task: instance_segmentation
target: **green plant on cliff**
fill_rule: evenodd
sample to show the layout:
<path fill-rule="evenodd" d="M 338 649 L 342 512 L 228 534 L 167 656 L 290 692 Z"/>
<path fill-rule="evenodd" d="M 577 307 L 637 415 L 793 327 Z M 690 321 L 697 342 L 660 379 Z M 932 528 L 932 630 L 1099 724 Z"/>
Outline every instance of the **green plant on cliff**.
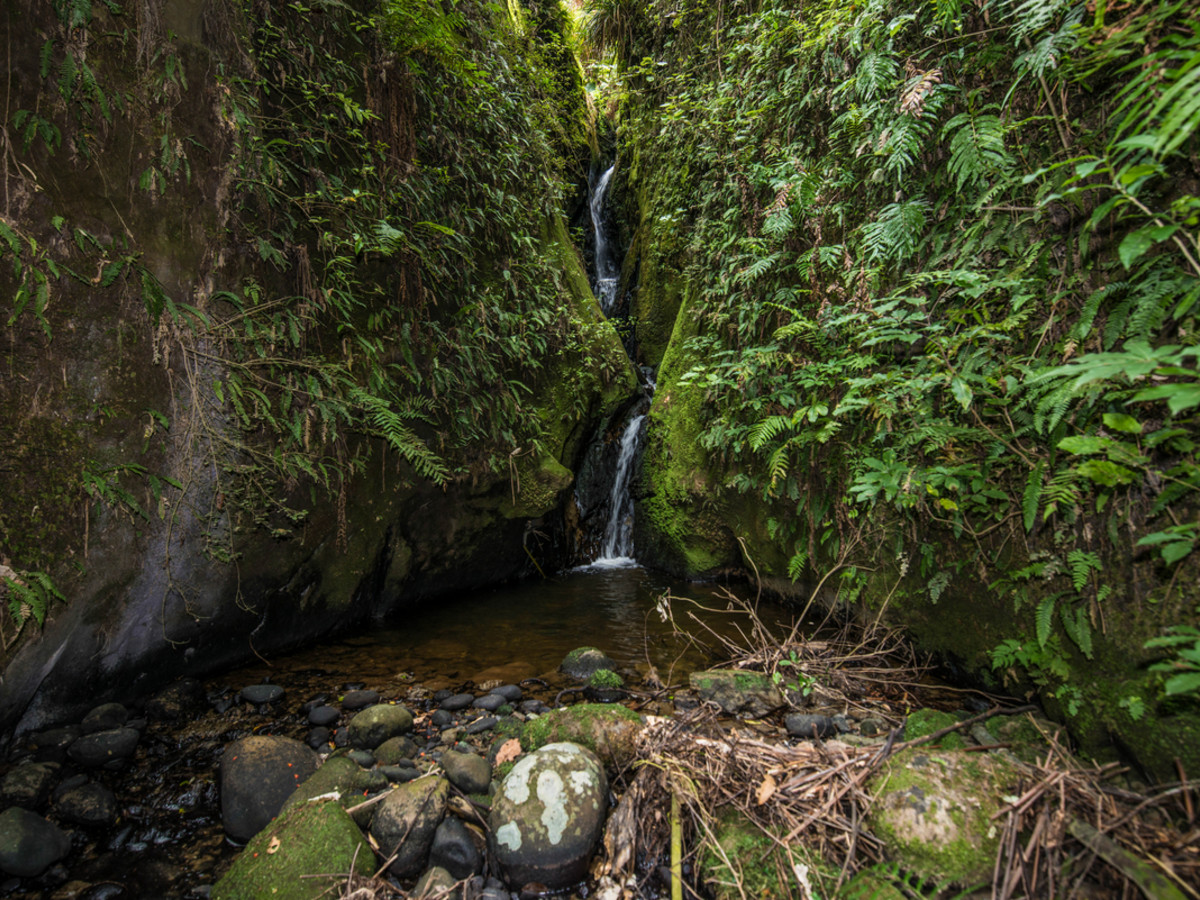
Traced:
<path fill-rule="evenodd" d="M 626 76 L 628 150 L 642 169 L 687 171 L 679 190 L 646 186 L 642 242 L 676 243 L 689 298 L 673 369 L 659 387 L 676 409 L 696 402 L 693 428 L 705 450 L 705 480 L 726 494 L 749 493 L 771 508 L 773 543 L 792 556 L 792 577 L 844 564 L 848 547 L 878 548 L 863 562 L 888 569 L 939 539 L 975 548 L 968 564 L 935 550 L 920 553 L 914 575 L 925 578 L 966 567 L 1012 597 L 1016 616 L 998 651 L 1002 666 L 1071 693 L 1072 659 L 1089 660 L 1114 606 L 1166 601 L 1197 540 L 1197 300 L 1200 296 L 1195 157 L 1200 139 L 1200 20 L 1182 3 L 1164 2 L 1118 11 L 1066 3 L 918 4 L 875 2 L 804 4 L 778 1 L 710 7 L 644 3 Z M 1156 553 L 1167 575 L 1152 597 L 1130 577 L 1124 559 L 1138 545 Z M 1046 552 L 1037 574 L 1020 573 Z"/>

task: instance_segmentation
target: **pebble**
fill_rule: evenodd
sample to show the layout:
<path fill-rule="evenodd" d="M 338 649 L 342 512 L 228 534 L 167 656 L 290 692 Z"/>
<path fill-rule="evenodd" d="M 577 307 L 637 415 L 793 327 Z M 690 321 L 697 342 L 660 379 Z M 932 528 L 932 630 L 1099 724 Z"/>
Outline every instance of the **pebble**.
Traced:
<path fill-rule="evenodd" d="M 456 881 L 465 879 L 479 872 L 482 866 L 482 858 L 479 850 L 469 831 L 460 819 L 448 815 L 439 825 L 435 833 L 429 856 L 429 866 L 434 867 L 441 867 L 450 873 Z"/>
<path fill-rule="evenodd" d="M 496 711 L 499 707 L 504 705 L 508 702 L 505 697 L 495 693 L 474 699 L 471 705 L 474 708 L 482 709 L 491 712 Z"/>
<path fill-rule="evenodd" d="M 474 753 L 449 750 L 442 755 L 441 764 L 451 783 L 465 794 L 479 794 L 487 792 L 491 777 L 491 769 L 486 760 Z"/>
<path fill-rule="evenodd" d="M 523 696 L 522 689 L 517 685 L 513 684 L 509 684 L 495 688 L 491 693 L 497 694 L 505 698 L 506 701 L 513 703 L 520 701 Z"/>
<path fill-rule="evenodd" d="M 329 726 L 333 724 L 337 721 L 341 714 L 337 708 L 326 705 L 322 705 L 314 708 L 309 712 L 307 717 L 310 725 L 317 726 Z"/>
<path fill-rule="evenodd" d="M 378 692 L 373 690 L 352 690 L 346 692 L 342 700 L 342 708 L 349 711 L 364 709 L 380 702 L 380 696 Z"/>
<path fill-rule="evenodd" d="M 67 727 L 50 729 L 36 734 L 29 740 L 28 745 L 33 752 L 34 762 L 61 762 L 66 759 L 68 747 L 81 736 L 82 732 L 76 725 Z"/>
<path fill-rule="evenodd" d="M 462 693 L 453 695 L 442 700 L 439 704 L 440 709 L 448 711 L 457 711 L 465 709 L 471 705 L 475 699 L 474 695 L 467 693 Z"/>
<path fill-rule="evenodd" d="M 80 729 L 83 734 L 88 734 L 120 728 L 126 723 L 129 717 L 129 712 L 124 706 L 118 703 L 106 703 L 94 708 L 85 716 L 80 725 Z"/>
<path fill-rule="evenodd" d="M 315 727 L 310 729 L 306 737 L 306 742 L 309 747 L 315 750 L 319 750 L 325 747 L 330 741 L 332 733 L 327 727 Z"/>
<path fill-rule="evenodd" d="M 439 728 L 445 728 L 453 724 L 455 717 L 450 711 L 443 709 L 439 709 L 431 715 L 430 720 L 433 725 Z"/>
<path fill-rule="evenodd" d="M 270 684 L 257 684 L 243 687 L 240 692 L 241 698 L 246 702 L 256 705 L 270 704 L 277 702 L 283 698 L 285 692 L 281 686 Z"/>
<path fill-rule="evenodd" d="M 370 751 L 359 749 L 353 749 L 348 752 L 346 756 L 365 769 L 370 769 L 375 765 L 376 761 L 375 757 Z"/>
<path fill-rule="evenodd" d="M 415 779 L 420 776 L 419 770 L 414 766 L 394 765 L 396 766 L 382 766 L 378 769 L 391 783 L 404 783 Z"/>
<path fill-rule="evenodd" d="M 828 716 L 817 714 L 792 714 L 785 717 L 785 725 L 789 734 L 794 737 L 805 740 L 822 739 L 834 736 L 839 732 L 833 720 Z"/>
<path fill-rule="evenodd" d="M 82 736 L 71 744 L 67 754 L 77 763 L 85 767 L 96 767 L 115 762 L 119 763 L 133 755 L 140 736 L 136 730 L 127 728 L 118 728 Z"/>
<path fill-rule="evenodd" d="M 498 722 L 497 718 L 493 716 L 486 716 L 472 722 L 462 730 L 465 735 L 475 735 L 494 728 Z"/>
<path fill-rule="evenodd" d="M 90 782 L 72 788 L 61 793 L 56 799 L 55 812 L 65 820 L 79 825 L 100 827 L 115 824 L 118 813 L 117 803 L 113 792 L 103 785 L 95 782 Z"/>

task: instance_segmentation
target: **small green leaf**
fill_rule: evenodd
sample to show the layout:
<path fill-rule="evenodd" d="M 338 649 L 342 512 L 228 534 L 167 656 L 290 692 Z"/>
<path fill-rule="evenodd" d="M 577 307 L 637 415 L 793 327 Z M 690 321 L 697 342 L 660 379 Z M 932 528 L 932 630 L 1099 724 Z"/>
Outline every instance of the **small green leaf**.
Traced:
<path fill-rule="evenodd" d="M 1128 415 L 1115 413 L 1105 413 L 1103 416 L 1103 422 L 1106 427 L 1115 431 L 1133 434 L 1140 434 L 1142 431 L 1142 425 L 1134 418 Z"/>
<path fill-rule="evenodd" d="M 1169 678 L 1165 684 L 1165 691 L 1167 695 L 1191 694 L 1200 691 L 1200 672 L 1187 672 Z"/>

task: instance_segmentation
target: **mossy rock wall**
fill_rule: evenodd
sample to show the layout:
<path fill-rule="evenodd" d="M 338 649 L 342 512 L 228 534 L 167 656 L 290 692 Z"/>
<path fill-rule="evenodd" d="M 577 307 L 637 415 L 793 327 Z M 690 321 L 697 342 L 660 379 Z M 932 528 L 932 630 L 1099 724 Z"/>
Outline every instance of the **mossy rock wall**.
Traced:
<path fill-rule="evenodd" d="M 102 697 L 129 700 L 182 674 L 199 676 L 412 606 L 429 597 L 516 577 L 531 567 L 529 554 L 551 568 L 553 548 L 524 544 L 527 525 L 555 509 L 568 491 L 581 443 L 634 387 L 630 363 L 592 296 L 578 251 L 570 244 L 561 216 L 537 196 L 510 199 L 546 211 L 530 250 L 553 283 L 556 315 L 574 338 L 548 349 L 522 409 L 544 437 L 535 451 L 521 439 L 512 465 L 482 466 L 467 447 L 462 475 L 443 488 L 423 479 L 375 438 L 350 432 L 341 448 L 345 458 L 370 460 L 333 489 L 303 479 L 258 484 L 264 495 L 308 509 L 302 526 L 270 515 L 258 523 L 238 505 L 217 463 L 239 465 L 238 443 L 262 436 L 244 433 L 219 386 L 230 372 L 221 345 L 201 346 L 203 366 L 192 369 L 173 348 L 180 322 L 161 312 L 156 323 L 142 296 L 145 279 L 106 266 L 129 256 L 174 304 L 210 310 L 213 295 L 254 281 L 286 295 L 296 289 L 262 251 L 236 237 L 239 209 L 233 183 L 239 125 L 219 73 L 246 73 L 246 23 L 239 3 L 216 1 L 145 6 L 154 15 L 114 17 L 97 3 L 93 27 L 108 36 L 89 47 L 88 65 L 109 98 L 150 96 L 147 109 L 128 99 L 83 123 L 59 100 L 55 78 L 38 76 L 44 36 L 65 34 L 51 3 L 10 9 L 12 109 L 41 109 L 62 136 L 52 154 L 36 131 L 7 192 L 4 225 L 49 253 L 67 253 L 78 242 L 94 257 L 87 272 L 52 278 L 42 320 L 29 307 L 9 324 L 0 383 L 0 413 L 13 425 L 0 439 L 0 564 L 48 573 L 67 600 L 50 604 L 44 629 L 31 619 L 16 640 L 6 619 L 0 737 L 67 719 Z M 190 168 L 148 177 L 145 171 L 162 168 L 162 122 L 176 128 Z M 573 116 L 587 112 L 578 85 L 568 76 L 561 86 Z M 585 125 L 566 121 L 559 149 L 585 142 Z M 16 296 L 8 255 L 0 270 L 0 296 Z M 99 502 L 98 492 L 116 485 L 130 503 Z M 445 436 L 418 421 L 415 429 L 435 448 Z M 337 347 L 345 338 L 324 332 L 311 340 Z M 503 268 L 479 246 L 481 269 Z M 163 478 L 184 486 L 179 500 Z M 537 25 L 543 42 L 554 22 Z"/>

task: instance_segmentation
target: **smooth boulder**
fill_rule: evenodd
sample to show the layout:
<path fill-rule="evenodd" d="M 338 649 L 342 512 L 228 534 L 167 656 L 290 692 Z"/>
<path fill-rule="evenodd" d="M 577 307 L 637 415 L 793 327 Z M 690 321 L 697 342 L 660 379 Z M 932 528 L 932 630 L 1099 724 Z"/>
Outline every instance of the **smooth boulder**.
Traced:
<path fill-rule="evenodd" d="M 137 730 L 123 727 L 114 729 L 99 731 L 84 735 L 73 742 L 68 749 L 68 754 L 73 761 L 82 766 L 90 768 L 120 763 L 134 754 L 140 735 Z"/>
<path fill-rule="evenodd" d="M 221 759 L 219 784 L 223 827 L 234 841 L 246 842 L 260 831 L 279 813 L 287 799 L 305 779 L 316 771 L 319 761 L 317 754 L 303 743 L 289 738 L 276 736 L 249 736 L 227 746 Z"/>
<path fill-rule="evenodd" d="M 518 761 L 505 779 L 495 797 L 489 818 L 491 851 L 510 884 L 518 886 L 537 881 L 553 891 L 577 883 L 586 876 L 588 864 L 603 831 L 607 801 L 607 782 L 603 767 L 595 755 L 578 744 L 552 743 Z"/>
<path fill-rule="evenodd" d="M 53 864 L 66 856 L 71 848 L 71 840 L 65 832 L 50 822 L 34 813 L 18 807 L 11 807 L 0 814 L 0 871 L 22 878 L 38 876 Z"/>
<path fill-rule="evenodd" d="M 415 875 L 423 870 L 438 826 L 444 817 L 450 785 L 446 779 L 435 776 L 427 776 L 402 784 L 380 802 L 369 830 L 376 841 L 384 858 L 396 855 L 389 868 L 395 876 L 403 878 Z"/>
<path fill-rule="evenodd" d="M 404 707 L 399 705 L 379 704 L 360 711 L 348 724 L 348 736 L 351 746 L 360 749 L 372 750 L 391 738 L 399 736 L 411 731 L 413 726 L 413 715 Z"/>
<path fill-rule="evenodd" d="M 487 791 L 491 777 L 491 768 L 485 759 L 474 753 L 448 750 L 442 754 L 441 764 L 452 784 L 465 794 L 481 794 Z"/>

